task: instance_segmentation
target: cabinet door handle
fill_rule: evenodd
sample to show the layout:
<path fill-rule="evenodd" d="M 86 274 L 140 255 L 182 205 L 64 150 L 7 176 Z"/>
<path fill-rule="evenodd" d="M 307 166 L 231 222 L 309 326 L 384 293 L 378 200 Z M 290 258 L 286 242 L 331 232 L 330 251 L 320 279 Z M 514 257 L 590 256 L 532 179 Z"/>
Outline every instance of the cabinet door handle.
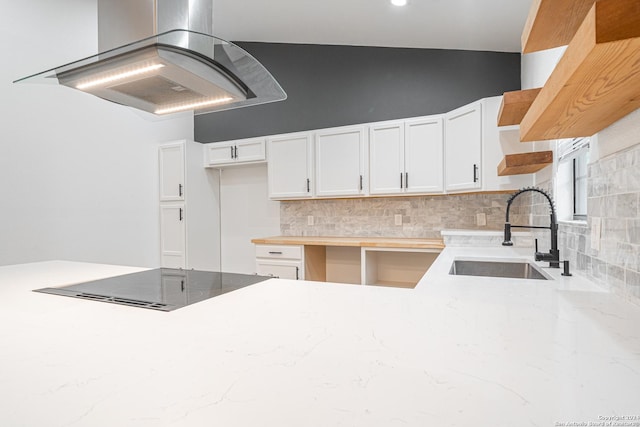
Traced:
<path fill-rule="evenodd" d="M 183 208 L 179 208 L 179 221 L 182 221 L 183 219 Z"/>
<path fill-rule="evenodd" d="M 296 266 L 296 280 L 299 280 L 299 267 Z"/>
<path fill-rule="evenodd" d="M 238 149 L 236 145 L 234 148 L 234 158 L 237 159 L 238 157 Z"/>
<path fill-rule="evenodd" d="M 231 159 L 235 158 L 234 157 L 234 147 L 232 146 L 230 147 L 231 153 Z"/>
<path fill-rule="evenodd" d="M 408 189 L 409 186 L 408 181 L 408 172 L 405 172 L 405 189 Z"/>
<path fill-rule="evenodd" d="M 400 176 L 400 189 L 404 188 L 403 187 L 403 174 L 401 171 Z"/>
<path fill-rule="evenodd" d="M 473 183 L 478 182 L 478 178 L 477 171 L 478 173 L 478 168 L 477 164 L 474 164 L 473 167 Z"/>
<path fill-rule="evenodd" d="M 179 196 L 182 197 L 183 195 L 183 185 L 181 184 L 179 184 Z"/>
<path fill-rule="evenodd" d="M 359 177 L 359 188 L 361 192 L 363 189 L 363 177 L 361 174 Z"/>
<path fill-rule="evenodd" d="M 282 255 L 282 251 L 270 251 L 267 253 L 274 255 Z"/>
<path fill-rule="evenodd" d="M 308 177 L 306 181 L 307 189 L 308 194 L 310 191 L 310 180 Z"/>

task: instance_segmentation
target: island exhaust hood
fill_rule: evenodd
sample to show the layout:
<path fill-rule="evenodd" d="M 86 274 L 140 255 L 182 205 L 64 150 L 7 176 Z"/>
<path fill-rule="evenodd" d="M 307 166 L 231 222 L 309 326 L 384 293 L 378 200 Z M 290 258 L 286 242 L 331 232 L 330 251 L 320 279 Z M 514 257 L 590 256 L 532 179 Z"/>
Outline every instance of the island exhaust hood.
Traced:
<path fill-rule="evenodd" d="M 275 79 L 256 59 L 236 45 L 212 36 L 213 20 L 213 0 L 98 0 L 98 46 L 99 54 L 14 81 L 14 83 L 25 82 L 60 84 L 89 93 L 104 99 L 159 115 L 189 110 L 199 114 L 284 100 L 286 94 Z"/>

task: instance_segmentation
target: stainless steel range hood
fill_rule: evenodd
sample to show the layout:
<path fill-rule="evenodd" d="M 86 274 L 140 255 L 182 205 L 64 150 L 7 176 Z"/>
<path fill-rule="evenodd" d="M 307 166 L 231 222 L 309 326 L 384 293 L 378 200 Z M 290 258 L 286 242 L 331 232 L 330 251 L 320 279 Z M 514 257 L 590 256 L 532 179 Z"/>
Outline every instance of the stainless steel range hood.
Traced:
<path fill-rule="evenodd" d="M 57 83 L 92 94 L 104 99 L 159 115 L 192 109 L 198 114 L 284 100 L 287 96 L 274 78 L 256 59 L 236 45 L 212 36 L 213 9 L 212 0 L 98 0 L 98 40 L 99 54 L 15 81 L 22 82 Z"/>

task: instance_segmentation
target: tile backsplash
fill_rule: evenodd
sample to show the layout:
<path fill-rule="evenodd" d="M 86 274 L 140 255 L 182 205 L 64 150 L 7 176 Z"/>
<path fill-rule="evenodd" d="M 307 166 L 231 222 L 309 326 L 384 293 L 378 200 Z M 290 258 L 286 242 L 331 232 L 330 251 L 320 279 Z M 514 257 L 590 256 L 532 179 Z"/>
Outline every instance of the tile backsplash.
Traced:
<path fill-rule="evenodd" d="M 439 238 L 441 229 L 462 229 L 503 230 L 506 210 L 506 202 L 510 194 L 486 193 L 453 195 L 367 198 L 349 199 L 319 199 L 281 202 L 280 212 L 281 222 L 281 234 L 288 236 L 351 236 L 368 237 L 373 236 L 388 237 Z M 523 204 L 513 204 L 511 214 L 512 221 L 528 221 L 528 212 L 522 208 Z M 486 218 L 486 226 L 477 226 L 477 214 L 484 214 Z M 403 225 L 395 225 L 396 215 L 401 215 Z M 308 216 L 313 216 L 313 225 L 308 225 Z M 520 218 L 525 215 L 525 219 Z"/>
<path fill-rule="evenodd" d="M 627 149 L 601 159 L 588 166 L 588 198 L 587 202 L 588 218 L 587 223 L 565 223 L 560 225 L 559 234 L 561 257 L 569 259 L 578 270 L 607 285 L 613 290 L 640 304 L 640 143 Z M 595 222 L 601 223 L 601 233 L 599 242 L 592 242 L 591 230 Z"/>

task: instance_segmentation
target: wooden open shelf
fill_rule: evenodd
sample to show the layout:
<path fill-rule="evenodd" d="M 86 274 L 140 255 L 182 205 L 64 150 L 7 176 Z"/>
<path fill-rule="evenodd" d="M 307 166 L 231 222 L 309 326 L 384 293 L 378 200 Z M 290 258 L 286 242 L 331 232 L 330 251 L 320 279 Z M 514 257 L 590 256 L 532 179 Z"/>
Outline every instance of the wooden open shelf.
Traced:
<path fill-rule="evenodd" d="M 540 152 L 535 152 L 525 153 L 506 155 L 497 167 L 498 175 L 503 176 L 523 174 L 534 173 L 553 163 L 553 151 L 542 151 Z"/>
<path fill-rule="evenodd" d="M 637 0 L 604 0 L 594 4 L 553 72 L 525 115 L 520 126 L 520 141 L 531 141 L 590 136 L 605 128 L 640 107 L 640 8 Z"/>
<path fill-rule="evenodd" d="M 529 53 L 567 45 L 573 38 L 588 12 L 596 0 L 533 0 L 532 5 L 522 35 L 522 53 Z"/>
<path fill-rule="evenodd" d="M 502 126 L 519 125 L 540 91 L 542 89 L 539 88 L 525 90 L 513 91 L 504 93 L 498 116 L 497 123 L 498 126 Z"/>

